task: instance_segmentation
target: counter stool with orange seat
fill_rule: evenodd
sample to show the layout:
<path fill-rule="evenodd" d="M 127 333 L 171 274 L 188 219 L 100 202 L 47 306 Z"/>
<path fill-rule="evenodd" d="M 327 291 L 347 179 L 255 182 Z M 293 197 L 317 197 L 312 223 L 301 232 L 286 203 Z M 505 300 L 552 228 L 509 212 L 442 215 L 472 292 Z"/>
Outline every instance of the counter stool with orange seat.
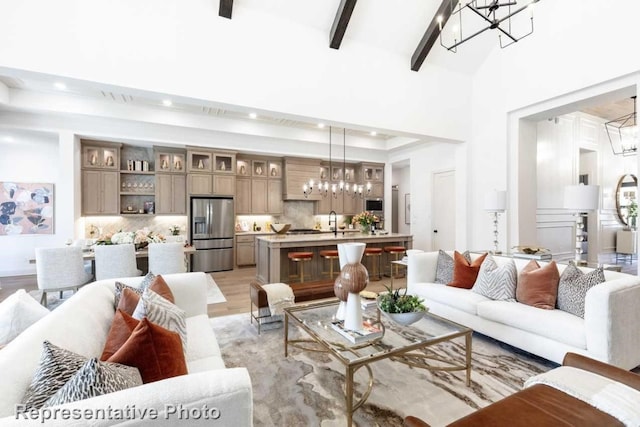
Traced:
<path fill-rule="evenodd" d="M 334 278 L 334 261 L 339 258 L 339 255 L 338 250 L 323 250 L 319 252 L 319 256 L 325 259 L 329 260 L 330 264 L 329 273 L 329 277 L 332 281 Z"/>
<path fill-rule="evenodd" d="M 392 255 L 396 258 L 391 261 L 397 261 L 401 259 L 404 255 L 406 251 L 405 247 L 401 246 L 385 246 L 383 251 L 391 256 Z M 390 276 L 395 277 L 399 277 L 398 264 L 395 264 L 395 276 L 393 276 L 393 265 L 389 263 L 390 267 Z"/>
<path fill-rule="evenodd" d="M 299 277 L 300 283 L 304 283 L 304 263 L 310 261 L 313 257 L 313 252 L 288 252 L 288 258 L 295 263 L 299 263 L 299 275 L 289 275 L 290 279 L 291 278 Z"/>
<path fill-rule="evenodd" d="M 378 247 L 366 247 L 364 254 L 367 257 L 375 257 L 371 259 L 372 267 L 372 274 L 369 275 L 370 280 L 374 280 L 377 281 L 381 280 L 381 271 L 380 262 L 382 255 L 383 249 Z"/>

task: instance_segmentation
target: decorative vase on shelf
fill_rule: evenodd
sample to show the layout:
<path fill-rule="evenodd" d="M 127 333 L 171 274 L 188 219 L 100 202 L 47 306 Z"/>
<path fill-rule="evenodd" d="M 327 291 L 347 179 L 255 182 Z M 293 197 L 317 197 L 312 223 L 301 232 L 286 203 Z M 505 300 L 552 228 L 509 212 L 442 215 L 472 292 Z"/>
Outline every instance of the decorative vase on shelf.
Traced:
<path fill-rule="evenodd" d="M 345 243 L 337 245 L 338 249 L 341 272 L 334 286 L 334 291 L 339 290 L 335 294 L 342 300 L 346 292 L 346 306 L 342 301 L 339 307 L 336 317 L 340 320 L 344 319 L 344 328 L 350 330 L 357 330 L 362 328 L 362 311 L 360 297 L 359 293 L 366 288 L 369 280 L 367 269 L 361 263 L 361 259 L 364 253 L 366 243 Z"/>
<path fill-rule="evenodd" d="M 202 159 L 201 158 L 198 162 L 198 169 L 204 169 L 204 163 Z"/>

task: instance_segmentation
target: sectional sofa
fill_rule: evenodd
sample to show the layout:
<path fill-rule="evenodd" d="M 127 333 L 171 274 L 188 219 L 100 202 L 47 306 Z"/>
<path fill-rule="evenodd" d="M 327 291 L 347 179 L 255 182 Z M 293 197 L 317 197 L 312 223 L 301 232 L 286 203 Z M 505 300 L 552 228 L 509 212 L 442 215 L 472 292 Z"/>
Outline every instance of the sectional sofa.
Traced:
<path fill-rule="evenodd" d="M 179 376 L 60 406 L 58 408 L 90 410 L 135 408 L 140 411 L 152 409 L 157 412 L 156 419 L 137 417 L 134 425 L 182 425 L 199 424 L 229 426 L 251 426 L 253 417 L 251 380 L 245 368 L 226 368 L 208 316 L 206 303 L 207 281 L 204 272 L 162 275 L 174 295 L 176 305 L 186 311 L 187 335 L 187 347 L 186 358 L 188 375 Z M 100 357 L 115 312 L 114 305 L 115 279 L 94 282 L 87 285 L 56 309 L 26 330 L 0 351 L 0 425 L 25 425 L 24 419 L 15 420 L 16 405 L 20 403 L 38 365 L 44 340 L 85 357 Z M 103 425 L 128 424 L 122 419 L 105 419 L 99 414 L 97 419 L 62 419 L 60 413 L 55 419 L 47 420 L 46 425 Z M 129 286 L 138 286 L 143 277 L 118 279 Z M 32 422 L 37 425 L 42 419 Z"/>
<path fill-rule="evenodd" d="M 559 310 L 546 310 L 515 302 L 492 300 L 472 291 L 435 283 L 438 252 L 409 253 L 408 261 L 407 284 L 408 292 L 424 298 L 431 312 L 469 327 L 480 333 L 560 364 L 566 353 L 571 352 L 584 355 L 626 369 L 632 369 L 640 364 L 640 352 L 637 344 L 640 340 L 640 277 L 612 271 L 604 271 L 606 281 L 591 288 L 586 295 L 584 318 Z M 529 261 L 525 259 L 513 259 L 519 273 Z M 510 257 L 493 256 L 499 266 L 511 261 Z M 558 263 L 560 275 L 566 266 Z M 472 260 L 478 258 L 481 254 L 471 254 Z M 585 272 L 593 269 L 580 267 Z"/>

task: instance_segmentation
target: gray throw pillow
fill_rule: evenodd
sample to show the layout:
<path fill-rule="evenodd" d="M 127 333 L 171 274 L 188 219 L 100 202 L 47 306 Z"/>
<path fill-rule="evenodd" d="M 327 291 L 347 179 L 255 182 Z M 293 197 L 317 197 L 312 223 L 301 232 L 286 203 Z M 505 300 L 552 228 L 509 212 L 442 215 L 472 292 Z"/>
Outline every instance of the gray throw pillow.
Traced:
<path fill-rule="evenodd" d="M 87 358 L 56 346 L 47 341 L 44 341 L 40 363 L 24 396 L 22 402 L 25 406 L 25 410 L 38 409 L 52 396 L 61 388 L 65 385 L 70 378 L 78 371 L 87 360 Z"/>
<path fill-rule="evenodd" d="M 122 390 L 140 385 L 142 385 L 142 378 L 137 368 L 114 363 L 101 362 L 96 358 L 91 358 L 85 362 L 79 370 L 73 375 L 69 381 L 44 403 L 43 407 L 54 406 L 90 398 Z"/>
<path fill-rule="evenodd" d="M 436 268 L 436 272 L 435 283 L 443 284 L 445 285 L 452 282 L 453 280 L 454 261 L 453 257 L 448 254 L 443 250 L 439 250 Z M 469 251 L 465 251 L 462 255 L 470 264 L 471 260 Z"/>
<path fill-rule="evenodd" d="M 127 288 L 131 290 L 137 294 L 141 296 L 145 289 L 149 287 L 152 284 L 156 277 L 153 273 L 149 272 L 143 279 L 138 287 L 134 287 L 124 284 L 120 282 L 116 281 L 115 285 L 114 306 L 117 310 L 118 305 L 124 289 Z"/>
<path fill-rule="evenodd" d="M 482 263 L 475 283 L 471 290 L 493 300 L 516 301 L 517 270 L 514 261 L 510 259 L 504 266 L 498 266 L 493 257 L 489 254 Z"/>
<path fill-rule="evenodd" d="M 589 273 L 585 274 L 576 266 L 574 262 L 570 262 L 561 275 L 558 288 L 557 305 L 559 309 L 575 315 L 584 318 L 585 302 L 587 291 L 594 286 L 606 281 L 602 267 L 597 268 Z"/>
<path fill-rule="evenodd" d="M 186 355 L 187 348 L 186 313 L 177 306 L 153 291 L 147 288 L 143 293 L 132 316 L 135 319 L 140 320 L 146 316 L 149 321 L 168 330 L 179 334 L 183 345 L 183 351 Z"/>

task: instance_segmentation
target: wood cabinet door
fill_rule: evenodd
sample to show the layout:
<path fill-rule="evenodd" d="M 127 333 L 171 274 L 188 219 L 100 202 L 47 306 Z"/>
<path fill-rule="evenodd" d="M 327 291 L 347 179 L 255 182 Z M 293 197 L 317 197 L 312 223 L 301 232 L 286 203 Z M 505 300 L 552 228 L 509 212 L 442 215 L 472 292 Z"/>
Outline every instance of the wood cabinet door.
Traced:
<path fill-rule="evenodd" d="M 213 193 L 219 195 L 229 195 L 233 196 L 235 193 L 235 176 L 213 175 Z"/>
<path fill-rule="evenodd" d="M 172 176 L 173 206 L 172 214 L 180 214 L 185 215 L 187 212 L 186 203 L 187 205 L 186 184 L 186 175 L 174 175 Z"/>
<path fill-rule="evenodd" d="M 248 243 L 238 243 L 236 246 L 236 265 L 241 266 L 256 265 L 255 258 L 254 244 Z"/>
<path fill-rule="evenodd" d="M 156 202 L 155 210 L 156 214 L 169 214 L 173 213 L 172 198 L 173 200 L 172 191 L 172 176 L 167 174 L 156 174 L 156 189 L 155 204 Z"/>
<path fill-rule="evenodd" d="M 382 198 L 384 195 L 384 187 L 383 183 L 372 183 L 371 193 L 370 193 L 369 197 L 375 197 Z"/>
<path fill-rule="evenodd" d="M 209 195 L 213 193 L 212 176 L 207 174 L 189 174 L 188 177 L 189 194 L 200 194 Z"/>
<path fill-rule="evenodd" d="M 268 189 L 267 184 L 267 180 L 263 179 L 253 179 L 251 182 L 251 212 L 254 214 L 267 214 L 267 195 Z"/>
<path fill-rule="evenodd" d="M 251 214 L 251 180 L 248 178 L 237 178 L 236 181 L 235 202 L 235 206 L 236 214 Z"/>
<path fill-rule="evenodd" d="M 273 214 L 279 214 L 283 213 L 282 190 L 282 180 L 269 180 L 268 183 L 267 209 L 268 213 Z"/>
<path fill-rule="evenodd" d="M 105 171 L 100 173 L 101 175 L 102 200 L 101 201 L 102 205 L 101 214 L 119 215 L 119 172 L 109 172 Z"/>
<path fill-rule="evenodd" d="M 101 172 L 89 170 L 82 170 L 82 212 L 84 215 L 101 214 L 101 195 L 102 191 Z"/>

